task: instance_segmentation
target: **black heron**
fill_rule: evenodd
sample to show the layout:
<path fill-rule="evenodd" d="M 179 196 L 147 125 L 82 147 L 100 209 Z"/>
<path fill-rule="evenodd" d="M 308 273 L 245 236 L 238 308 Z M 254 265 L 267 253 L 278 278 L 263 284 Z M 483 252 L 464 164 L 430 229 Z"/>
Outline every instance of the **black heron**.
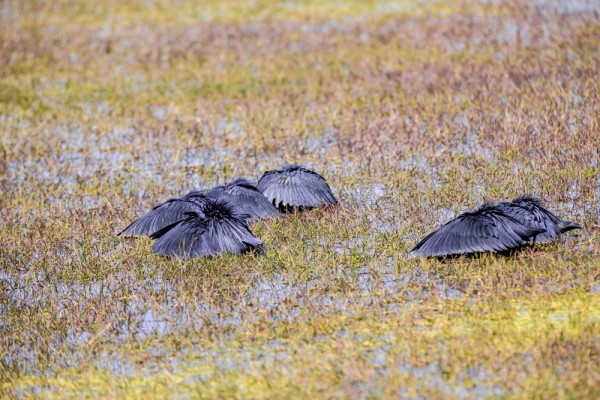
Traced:
<path fill-rule="evenodd" d="M 574 222 L 561 220 L 542 206 L 538 198 L 526 195 L 510 201 L 505 201 L 494 203 L 486 203 L 475 211 L 465 212 L 428 235 L 417 244 L 408 254 L 431 257 L 443 257 L 464 254 L 488 252 L 507 252 L 527 245 L 539 243 L 549 243 L 557 239 L 562 233 L 575 229 L 581 229 L 580 225 Z"/>
<path fill-rule="evenodd" d="M 246 215 L 251 219 L 263 219 L 280 215 L 279 211 L 269 201 L 251 182 L 243 178 L 239 178 L 223 186 L 218 186 L 209 190 L 194 190 L 181 197 L 170 199 L 158 205 L 123 230 L 120 235 L 127 237 L 149 236 L 165 227 L 183 219 L 186 212 L 195 212 L 201 215 L 200 208 L 206 204 L 207 199 L 224 200 L 239 214 Z"/>
<path fill-rule="evenodd" d="M 238 213 L 249 215 L 251 220 L 258 219 L 265 219 L 280 216 L 278 209 L 259 191 L 255 185 L 245 178 L 239 178 L 223 186 L 218 186 L 206 192 L 206 196 L 213 199 L 217 199 L 226 200 Z"/>
<path fill-rule="evenodd" d="M 221 200 L 208 199 L 200 208 L 200 212 L 185 212 L 184 219 L 167 226 L 151 235 L 157 241 L 151 246 L 154 252 L 170 257 L 178 257 L 187 259 L 200 257 L 204 258 L 223 253 L 240 254 L 252 251 L 263 252 L 263 242 L 254 236 L 247 224 L 247 215 L 241 214 L 225 201 Z"/>
<path fill-rule="evenodd" d="M 526 226 L 497 208 L 494 204 L 485 204 L 475 211 L 465 212 L 428 235 L 417 244 L 408 254 L 432 257 L 440 257 L 483 252 L 502 252 L 518 248 L 530 243 L 531 237 L 544 231 L 542 229 L 530 228 Z"/>
<path fill-rule="evenodd" d="M 130 237 L 149 236 L 163 228 L 181 220 L 185 217 L 185 212 L 194 212 L 201 214 L 202 207 L 207 203 L 208 197 L 201 191 L 194 190 L 179 198 L 168 199 L 167 201 L 156 206 L 151 210 L 125 228 L 119 235 L 126 237 Z"/>
<path fill-rule="evenodd" d="M 301 211 L 328 205 L 338 204 L 329 185 L 323 177 L 315 172 L 307 169 L 298 165 L 285 165 L 276 170 L 268 171 L 259 179 L 257 187 L 270 202 L 282 212 Z"/>
<path fill-rule="evenodd" d="M 525 195 L 514 199 L 510 202 L 498 202 L 497 207 L 523 224 L 529 227 L 542 229 L 544 230 L 533 238 L 533 243 L 550 243 L 556 240 L 561 234 L 574 229 L 581 229 L 581 225 L 577 223 L 559 219 L 558 217 L 542 206 L 540 199 L 529 195 Z"/>

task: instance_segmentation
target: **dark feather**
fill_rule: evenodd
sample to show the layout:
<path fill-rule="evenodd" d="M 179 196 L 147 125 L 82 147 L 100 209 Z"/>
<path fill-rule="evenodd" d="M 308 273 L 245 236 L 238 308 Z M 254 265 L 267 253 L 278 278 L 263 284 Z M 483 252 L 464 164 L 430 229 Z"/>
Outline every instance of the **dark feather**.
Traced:
<path fill-rule="evenodd" d="M 249 215 L 251 219 L 264 219 L 281 215 L 279 212 L 271 203 L 251 182 L 243 178 L 239 178 L 224 186 L 219 186 L 212 189 L 206 193 L 207 197 L 218 200 L 225 200 L 233 207 L 236 212 Z"/>
<path fill-rule="evenodd" d="M 338 203 L 333 195 L 330 187 L 322 176 L 313 171 L 309 170 L 297 165 L 286 165 L 277 170 L 266 172 L 259 180 L 257 187 L 270 202 L 282 212 L 287 211 L 309 209 Z"/>
<path fill-rule="evenodd" d="M 523 224 L 531 228 L 541 229 L 543 231 L 532 239 L 534 243 L 550 243 L 556 240 L 562 233 L 572 229 L 577 229 L 581 227 L 578 224 L 567 221 L 562 221 L 552 213 L 542 206 L 540 200 L 531 196 L 526 195 L 515 199 L 511 202 L 501 202 L 497 204 L 497 207 Z"/>
<path fill-rule="evenodd" d="M 126 237 L 130 237 L 149 236 L 160 230 L 185 218 L 185 212 L 191 212 L 202 213 L 201 208 L 206 201 L 206 197 L 201 193 L 197 191 L 193 191 L 179 198 L 170 199 L 163 203 L 156 206 L 150 211 L 132 223 L 119 234 Z"/>
<path fill-rule="evenodd" d="M 188 213 L 185 219 L 156 234 L 157 240 L 152 247 L 154 252 L 170 257 L 192 258 L 201 257 L 209 257 L 217 254 L 228 253 L 239 254 L 251 251 L 263 252 L 263 243 L 252 234 L 246 222 L 247 216 L 238 213 L 224 201 L 209 199 L 202 209 L 202 213 Z"/>
<path fill-rule="evenodd" d="M 541 229 L 530 228 L 522 224 L 512 217 L 504 213 L 493 205 L 486 204 L 475 211 L 463 213 L 428 235 L 415 246 L 410 252 L 411 254 L 435 257 L 439 257 L 463 254 L 489 252 L 503 252 L 518 248 L 529 243 L 531 237 L 542 232 Z"/>
<path fill-rule="evenodd" d="M 568 232 L 568 231 L 578 229 L 582 229 L 582 227 L 579 223 L 563 220 L 562 219 L 559 223 L 559 228 L 562 234 L 563 233 Z"/>

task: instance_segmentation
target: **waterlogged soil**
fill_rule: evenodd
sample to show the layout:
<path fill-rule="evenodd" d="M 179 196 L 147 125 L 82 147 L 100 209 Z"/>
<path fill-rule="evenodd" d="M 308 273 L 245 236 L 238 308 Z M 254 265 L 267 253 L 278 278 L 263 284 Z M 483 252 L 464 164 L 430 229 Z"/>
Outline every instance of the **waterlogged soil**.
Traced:
<path fill-rule="evenodd" d="M 391 2 L 276 2 L 98 1 L 38 3 L 7 0 L 0 5 L 0 343 L 0 396 L 11 398 L 489 398 L 493 397 L 600 398 L 600 132 L 599 119 L 600 9 L 595 2 Z M 116 233 L 157 203 L 196 188 L 208 188 L 242 176 L 255 179 L 284 162 L 299 162 L 327 177 L 340 206 L 251 224 L 252 231 L 265 242 L 266 254 L 186 261 L 165 259 L 150 252 L 151 239 L 122 239 Z M 512 198 L 527 193 L 539 196 L 559 217 L 580 222 L 584 228 L 551 245 L 527 248 L 512 255 L 433 260 L 407 257 L 407 252 L 430 230 L 486 201 Z"/>

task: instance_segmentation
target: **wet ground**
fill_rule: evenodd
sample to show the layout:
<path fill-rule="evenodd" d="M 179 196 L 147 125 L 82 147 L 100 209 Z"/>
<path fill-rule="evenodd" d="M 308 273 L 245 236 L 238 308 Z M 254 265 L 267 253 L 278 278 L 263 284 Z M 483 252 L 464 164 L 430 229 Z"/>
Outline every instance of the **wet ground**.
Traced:
<path fill-rule="evenodd" d="M 229 6 L 183 2 L 81 3 L 78 9 L 65 0 L 49 5 L 4 2 L 0 74 L 0 394 L 8 397 L 377 398 L 597 397 L 599 384 L 600 293 L 599 244 L 600 170 L 598 110 L 599 8 L 592 2 L 462 2 L 451 6 L 434 2 L 304 3 L 234 2 Z M 266 255 L 174 262 L 150 253 L 150 239 L 128 240 L 115 235 L 128 223 L 161 200 L 245 176 L 253 179 L 284 162 L 300 162 L 326 176 L 341 206 L 252 224 L 253 232 L 266 243 Z M 536 194 L 560 217 L 580 222 L 585 228 L 550 246 L 526 249 L 510 257 L 489 256 L 442 261 L 407 258 L 406 253 L 424 234 L 464 211 L 492 199 L 509 199 L 524 193 Z"/>

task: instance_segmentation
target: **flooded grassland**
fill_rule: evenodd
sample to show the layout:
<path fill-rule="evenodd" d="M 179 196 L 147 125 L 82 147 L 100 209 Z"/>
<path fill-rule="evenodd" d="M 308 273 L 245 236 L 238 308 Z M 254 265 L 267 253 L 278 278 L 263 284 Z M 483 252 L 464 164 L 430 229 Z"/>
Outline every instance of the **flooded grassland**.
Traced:
<path fill-rule="evenodd" d="M 409 1 L 193 2 L 184 0 L 43 2 L 7 0 L 0 3 L 0 397 L 12 398 L 445 398 L 531 397 L 600 398 L 600 243 L 598 238 L 600 195 L 600 8 L 592 1 Z M 297 161 L 327 176 L 341 206 L 252 224 L 253 232 L 265 242 L 266 255 L 230 256 L 184 262 L 153 255 L 149 239 L 127 240 L 115 234 L 160 200 L 244 176 L 254 178 L 286 161 Z M 484 256 L 447 262 L 405 258 L 406 252 L 427 232 L 461 212 L 493 199 L 508 199 L 524 193 L 537 194 L 561 217 L 579 222 L 585 227 L 556 244 L 524 250 L 511 257 Z"/>

